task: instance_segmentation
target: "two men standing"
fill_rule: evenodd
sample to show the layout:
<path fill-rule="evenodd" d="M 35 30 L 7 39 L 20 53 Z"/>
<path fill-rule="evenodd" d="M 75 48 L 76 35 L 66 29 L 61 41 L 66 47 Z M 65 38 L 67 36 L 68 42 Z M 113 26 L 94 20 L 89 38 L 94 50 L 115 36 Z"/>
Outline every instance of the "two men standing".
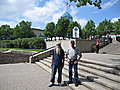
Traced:
<path fill-rule="evenodd" d="M 77 68 L 78 70 L 77 66 L 78 68 L 78 61 L 81 59 L 82 55 L 78 48 L 75 47 L 75 43 L 76 42 L 72 41 L 69 43 L 71 44 L 71 48 L 68 49 L 66 53 L 66 57 L 67 61 L 69 64 L 69 80 L 68 84 L 71 84 L 72 82 L 72 68 L 74 65 L 74 80 L 75 86 L 78 86 L 78 73 Z M 58 68 L 58 85 L 61 86 L 62 84 L 61 85 L 62 75 L 62 69 L 64 65 L 64 50 L 62 48 L 60 43 L 58 44 L 57 44 L 55 49 L 53 50 L 52 61 L 52 70 L 51 81 L 50 79 L 51 84 L 48 86 L 50 87 L 54 85 L 56 71 Z"/>

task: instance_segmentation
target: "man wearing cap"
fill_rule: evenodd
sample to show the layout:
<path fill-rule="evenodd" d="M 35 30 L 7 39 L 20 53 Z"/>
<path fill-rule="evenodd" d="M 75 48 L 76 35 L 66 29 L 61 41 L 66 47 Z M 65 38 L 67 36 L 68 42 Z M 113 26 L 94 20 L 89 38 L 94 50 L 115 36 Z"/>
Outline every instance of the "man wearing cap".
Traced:
<path fill-rule="evenodd" d="M 78 70 L 77 65 L 78 67 L 78 61 L 80 61 L 80 60 L 82 56 L 82 55 L 79 49 L 75 47 L 75 43 L 76 42 L 72 41 L 70 42 L 71 46 L 71 49 L 70 47 L 66 53 L 67 62 L 69 63 L 69 80 L 68 84 L 71 84 L 72 82 L 72 68 L 74 65 L 74 80 L 75 86 L 78 86 L 78 73 L 77 68 Z"/>
<path fill-rule="evenodd" d="M 52 66 L 51 64 L 52 68 L 52 70 L 51 81 L 50 79 L 51 85 L 50 83 L 49 87 L 53 86 L 55 81 L 55 76 L 58 68 L 58 80 L 57 81 L 59 86 L 62 86 L 61 82 L 62 80 L 62 69 L 64 65 L 64 51 L 61 46 L 61 43 L 59 43 L 55 46 L 57 47 L 53 50 L 52 61 Z"/>

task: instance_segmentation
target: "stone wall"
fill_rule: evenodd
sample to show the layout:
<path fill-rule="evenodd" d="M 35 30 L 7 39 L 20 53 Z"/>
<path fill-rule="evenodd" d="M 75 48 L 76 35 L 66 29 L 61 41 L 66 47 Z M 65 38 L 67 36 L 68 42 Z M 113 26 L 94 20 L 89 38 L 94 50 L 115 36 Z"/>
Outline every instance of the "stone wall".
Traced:
<path fill-rule="evenodd" d="M 74 39 L 69 39 L 71 40 L 67 40 L 53 41 L 48 41 L 46 42 L 47 48 L 49 48 L 56 45 L 56 44 L 61 42 L 61 45 L 64 50 L 67 51 L 69 47 L 70 49 L 71 45 L 70 47 L 70 41 L 73 40 L 76 42 L 76 46 L 82 51 L 80 52 L 91 52 L 91 46 L 96 42 L 93 40 L 88 40 Z"/>

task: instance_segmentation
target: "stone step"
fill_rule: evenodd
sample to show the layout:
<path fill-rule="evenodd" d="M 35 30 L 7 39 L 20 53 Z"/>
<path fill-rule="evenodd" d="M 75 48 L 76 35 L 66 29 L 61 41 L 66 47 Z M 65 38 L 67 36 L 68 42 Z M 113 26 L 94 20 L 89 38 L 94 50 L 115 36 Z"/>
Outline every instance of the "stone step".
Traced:
<path fill-rule="evenodd" d="M 82 62 L 92 64 L 103 66 L 112 68 L 120 70 L 120 66 L 118 65 L 109 64 L 104 62 L 102 62 L 91 60 L 85 59 L 81 59 L 80 62 Z"/>
<path fill-rule="evenodd" d="M 114 81 L 112 81 L 108 79 L 95 75 L 81 70 L 79 68 L 79 72 L 78 70 L 80 76 L 87 78 L 90 80 L 95 81 L 95 82 L 105 86 L 112 89 L 119 90 L 120 86 L 120 83 L 118 83 Z M 65 62 L 64 69 L 68 70 L 68 66 Z M 46 63 L 47 61 L 49 65 L 51 61 L 49 60 L 51 59 L 45 59 Z M 80 67 L 79 65 L 78 68 Z"/>
<path fill-rule="evenodd" d="M 113 74 L 118 75 L 120 76 L 120 70 L 119 70 L 112 68 L 99 65 L 91 64 L 89 63 L 79 62 L 79 65 L 85 66 L 91 68 L 103 71 L 109 73 Z"/>
<path fill-rule="evenodd" d="M 102 62 L 95 61 L 86 59 L 81 59 L 80 62 L 80 64 L 86 65 L 87 66 L 88 64 L 88 68 L 89 67 L 100 70 L 110 73 L 117 75 L 120 75 L 120 66 L 119 65 L 115 65 Z M 48 57 L 46 58 L 51 60 L 51 57 Z M 86 64 L 83 64 L 84 63 Z"/>
<path fill-rule="evenodd" d="M 79 65 L 79 69 L 93 74 L 106 78 L 120 83 L 120 77 L 117 75 L 112 74 L 105 72 L 95 69 L 91 68 L 85 66 Z M 50 58 L 46 58 L 43 60 L 47 60 L 47 59 L 51 61 Z M 68 64 L 66 61 L 65 64 Z"/>
<path fill-rule="evenodd" d="M 94 82 L 91 82 L 91 81 L 80 76 L 78 77 L 82 79 L 78 79 L 81 81 L 81 84 L 93 90 L 106 90 L 107 88 L 101 85 Z M 51 62 L 47 61 L 47 59 L 45 60 L 41 60 L 39 61 L 50 67 L 50 63 Z M 69 67 L 65 65 L 65 68 L 63 70 L 63 74 L 67 76 L 68 76 L 68 69 L 67 67 Z M 67 69 L 65 69 L 66 67 Z M 81 88 L 81 90 L 82 90 L 82 89 Z"/>
<path fill-rule="evenodd" d="M 108 64 L 108 63 L 96 61 L 92 60 L 84 59 L 83 58 L 79 61 L 82 62 L 92 64 L 103 66 L 113 68 L 120 70 L 120 66 L 118 65 Z M 52 58 L 53 57 L 48 57 L 46 58 L 51 60 Z"/>
<path fill-rule="evenodd" d="M 82 85 L 80 85 L 77 87 L 76 88 L 74 84 L 70 84 L 69 87 L 70 88 L 73 90 L 90 90 L 90 89 Z M 51 68 L 48 66 L 40 62 L 35 62 L 35 63 L 46 71 L 50 73 L 51 73 Z M 69 78 L 64 75 L 62 75 L 62 79 L 65 81 L 69 80 L 67 79 Z M 57 74 L 59 73 L 56 73 L 56 79 L 58 75 Z M 64 72 L 65 72 L 65 71 L 64 70 Z"/>
<path fill-rule="evenodd" d="M 83 66 L 79 66 L 79 69 L 93 74 L 103 77 L 116 82 L 120 83 L 120 77 L 117 75 L 115 75 L 108 73 L 98 70 L 90 68 Z"/>

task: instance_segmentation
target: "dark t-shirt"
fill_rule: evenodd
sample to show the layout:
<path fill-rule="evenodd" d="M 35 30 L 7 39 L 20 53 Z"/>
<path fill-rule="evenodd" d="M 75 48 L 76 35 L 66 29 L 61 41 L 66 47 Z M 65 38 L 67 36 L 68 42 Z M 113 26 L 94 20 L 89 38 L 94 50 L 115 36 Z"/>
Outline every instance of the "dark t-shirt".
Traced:
<path fill-rule="evenodd" d="M 56 54 L 56 49 L 54 49 L 53 52 L 53 64 L 58 65 L 62 65 L 62 60 L 64 56 L 64 50 L 62 49 L 60 50 L 60 54 Z"/>

